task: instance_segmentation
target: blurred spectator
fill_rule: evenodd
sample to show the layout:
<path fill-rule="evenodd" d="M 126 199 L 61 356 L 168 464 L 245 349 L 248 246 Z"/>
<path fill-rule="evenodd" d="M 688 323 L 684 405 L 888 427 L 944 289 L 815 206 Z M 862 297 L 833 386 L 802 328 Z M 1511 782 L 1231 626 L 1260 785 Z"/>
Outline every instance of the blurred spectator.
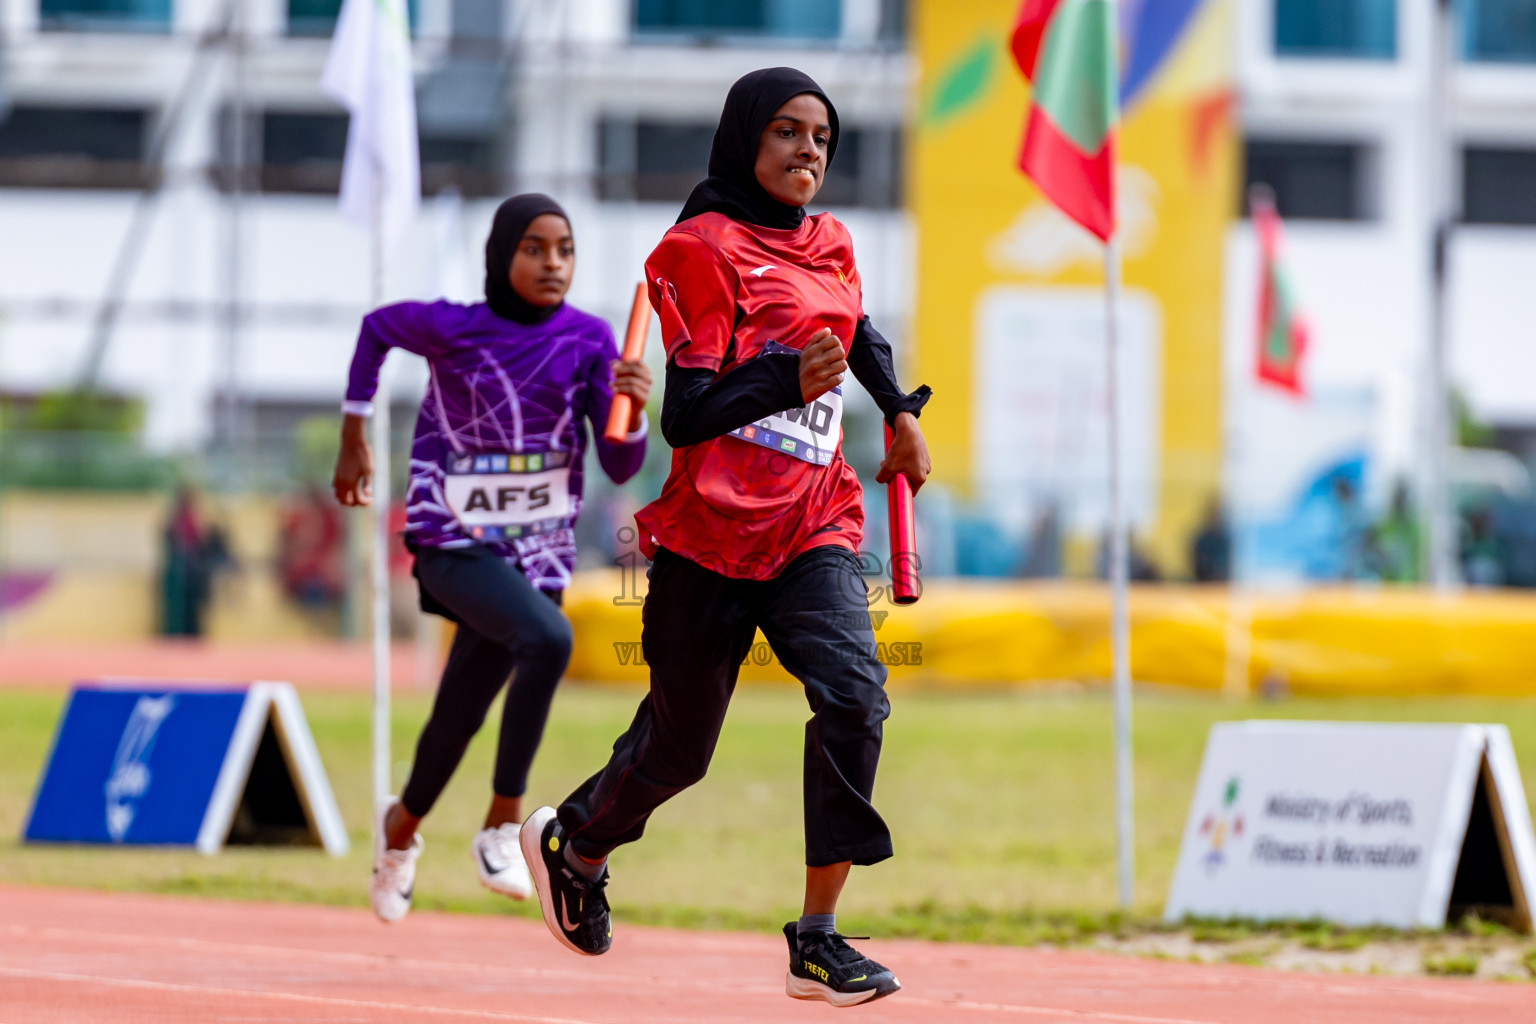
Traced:
<path fill-rule="evenodd" d="M 1334 509 L 1332 548 L 1338 553 L 1337 578 L 1343 580 L 1357 580 L 1365 575 L 1365 552 L 1368 531 L 1363 520 L 1363 513 L 1354 482 L 1342 472 L 1332 478 L 1331 487 Z"/>
<path fill-rule="evenodd" d="M 177 490 L 168 520 L 162 532 L 162 569 L 160 593 L 160 633 L 165 636 L 202 637 L 204 629 L 203 618 L 211 594 L 213 574 L 233 563 L 229 546 L 223 529 L 203 525 L 196 493 L 190 485 L 183 484 Z"/>
<path fill-rule="evenodd" d="M 1134 533 L 1128 537 L 1128 577 L 1131 582 L 1160 582 L 1164 579 L 1161 569 L 1146 551 Z M 1097 569 L 1098 579 L 1109 579 L 1109 561 L 1110 539 L 1107 529 L 1101 539 L 1097 559 Z"/>
<path fill-rule="evenodd" d="M 1047 503 L 1036 518 L 1028 536 L 1020 575 L 1027 578 L 1056 578 L 1062 576 L 1062 536 L 1059 506 L 1053 501 Z"/>
<path fill-rule="evenodd" d="M 1500 496 L 1493 501 L 1489 511 L 1490 527 L 1493 537 L 1497 540 L 1501 564 L 1502 585 L 1520 587 L 1536 587 L 1536 499 L 1529 495 L 1515 496 Z"/>
<path fill-rule="evenodd" d="M 1461 541 L 1460 559 L 1463 577 L 1471 587 L 1490 587 L 1502 585 L 1505 581 L 1504 557 L 1499 540 L 1494 531 L 1491 509 L 1478 508 L 1467 511 Z"/>
<path fill-rule="evenodd" d="M 418 588 L 414 579 L 415 555 L 405 541 L 408 516 L 406 504 L 402 499 L 394 499 L 389 507 L 387 530 L 389 538 L 390 602 L 391 635 L 397 639 L 415 636 L 429 617 L 422 613 Z M 430 674 L 429 684 L 435 684 L 437 671 L 434 667 Z M 327 501 L 327 508 L 335 508 Z M 341 546 L 345 548 L 344 535 Z"/>
<path fill-rule="evenodd" d="M 973 515 L 956 517 L 954 527 L 956 574 L 964 576 L 991 577 L 1009 576 L 1020 559 L 1017 543 L 1010 540 L 1001 527 L 991 518 Z"/>
<path fill-rule="evenodd" d="M 1418 582 L 1424 578 L 1421 526 L 1413 510 L 1409 489 L 1404 481 L 1398 481 L 1394 487 L 1388 511 L 1383 518 L 1370 532 L 1367 553 L 1367 567 L 1371 576 L 1386 582 Z"/>
<path fill-rule="evenodd" d="M 1223 505 L 1218 498 L 1213 498 L 1208 504 L 1205 515 L 1192 538 L 1190 558 L 1193 575 L 1197 582 L 1225 582 L 1231 578 L 1231 535 Z"/>
<path fill-rule="evenodd" d="M 344 533 L 340 509 L 316 485 L 310 484 L 303 493 L 292 498 L 283 513 L 278 542 L 278 571 L 285 596 L 307 610 L 330 610 L 340 606 L 345 582 Z"/>

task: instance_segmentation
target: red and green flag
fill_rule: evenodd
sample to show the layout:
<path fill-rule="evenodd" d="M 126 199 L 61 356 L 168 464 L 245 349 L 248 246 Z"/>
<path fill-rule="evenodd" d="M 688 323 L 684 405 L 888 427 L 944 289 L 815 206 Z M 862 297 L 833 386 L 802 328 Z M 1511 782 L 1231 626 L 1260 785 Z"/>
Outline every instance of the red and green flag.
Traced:
<path fill-rule="evenodd" d="M 1010 44 L 1015 61 L 1033 89 L 1032 103 L 1018 162 L 1020 168 L 1056 206 L 1104 242 L 1115 233 L 1113 182 L 1116 125 L 1118 120 L 1118 46 L 1116 8 L 1113 0 L 1022 0 Z"/>
<path fill-rule="evenodd" d="M 1281 259 L 1282 237 L 1281 221 L 1275 206 L 1272 192 L 1260 185 L 1250 192 L 1250 212 L 1260 249 L 1260 271 L 1257 334 L 1258 348 L 1256 370 L 1259 380 L 1304 398 L 1305 391 L 1301 378 L 1301 363 L 1308 347 L 1309 327 L 1297 307 L 1295 291 Z"/>

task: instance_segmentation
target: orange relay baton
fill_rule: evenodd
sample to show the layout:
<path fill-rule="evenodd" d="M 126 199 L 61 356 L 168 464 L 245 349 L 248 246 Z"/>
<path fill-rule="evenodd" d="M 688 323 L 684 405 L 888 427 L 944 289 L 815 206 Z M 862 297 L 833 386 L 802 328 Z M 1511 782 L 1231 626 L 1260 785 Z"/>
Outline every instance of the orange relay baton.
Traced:
<path fill-rule="evenodd" d="M 643 354 L 651 313 L 645 282 L 637 283 L 621 358 L 625 361 L 638 360 Z M 629 395 L 617 394 L 613 398 L 604 438 L 611 443 L 622 443 L 628 434 L 628 424 L 632 411 L 632 400 Z"/>

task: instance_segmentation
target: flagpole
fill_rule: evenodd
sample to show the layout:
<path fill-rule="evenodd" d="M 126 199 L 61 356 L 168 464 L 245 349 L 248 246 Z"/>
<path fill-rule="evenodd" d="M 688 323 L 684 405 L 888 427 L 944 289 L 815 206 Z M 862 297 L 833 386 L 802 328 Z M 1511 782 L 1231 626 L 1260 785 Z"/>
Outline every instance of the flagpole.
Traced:
<path fill-rule="evenodd" d="M 376 806 L 392 794 L 390 740 L 390 625 L 389 565 L 389 513 L 391 498 L 390 468 L 391 464 L 390 394 L 386 370 L 381 366 L 375 398 L 372 425 L 374 458 L 372 518 L 372 667 L 373 683 L 372 722 L 373 787 Z M 383 182 L 382 168 L 376 168 L 371 200 L 370 251 L 370 308 L 382 305 L 384 291 Z"/>
<path fill-rule="evenodd" d="M 1429 331 L 1427 350 L 1427 413 L 1424 426 L 1429 435 L 1424 465 L 1428 580 L 1441 598 L 1454 593 L 1459 581 L 1456 547 L 1457 515 L 1449 466 L 1455 443 L 1447 370 L 1448 324 L 1448 267 L 1450 238 L 1454 227 L 1455 201 L 1451 194 L 1453 171 L 1449 135 L 1451 71 L 1456 54 L 1456 13 L 1450 0 L 1437 0 L 1434 10 L 1426 124 L 1429 187 L 1428 210 L 1431 245 Z"/>
<path fill-rule="evenodd" d="M 1134 894 L 1134 812 L 1131 715 L 1130 641 L 1128 607 L 1128 577 L 1129 543 L 1125 506 L 1121 429 L 1121 376 L 1118 322 L 1121 285 L 1121 249 L 1117 231 L 1107 240 L 1104 251 L 1106 298 L 1106 365 L 1108 429 L 1110 570 L 1112 598 L 1112 642 L 1114 713 L 1118 890 L 1121 909 L 1130 910 Z"/>

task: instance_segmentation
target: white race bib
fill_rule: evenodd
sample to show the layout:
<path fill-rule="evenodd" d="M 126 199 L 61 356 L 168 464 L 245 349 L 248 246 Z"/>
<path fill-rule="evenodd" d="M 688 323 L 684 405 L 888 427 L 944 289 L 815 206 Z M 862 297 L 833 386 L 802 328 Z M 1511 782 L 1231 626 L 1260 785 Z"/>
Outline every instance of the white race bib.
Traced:
<path fill-rule="evenodd" d="M 815 465 L 827 465 L 832 461 L 840 438 L 843 398 L 840 385 L 803 407 L 788 409 L 732 431 L 729 435 Z M 799 351 L 768 340 L 763 349 L 764 354 L 785 353 L 798 355 Z"/>
<path fill-rule="evenodd" d="M 570 489 L 569 452 L 549 452 L 530 455 L 470 455 L 450 457 L 444 480 L 444 495 L 451 511 L 472 537 L 491 540 L 510 539 L 560 526 L 575 512 Z"/>

